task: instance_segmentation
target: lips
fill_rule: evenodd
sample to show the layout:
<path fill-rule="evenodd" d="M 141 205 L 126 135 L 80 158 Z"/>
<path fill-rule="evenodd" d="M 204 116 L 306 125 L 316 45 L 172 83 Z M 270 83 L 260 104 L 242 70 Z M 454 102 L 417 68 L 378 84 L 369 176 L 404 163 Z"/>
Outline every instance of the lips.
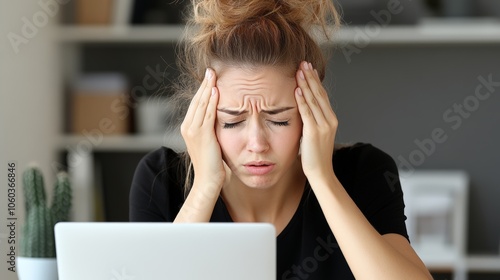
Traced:
<path fill-rule="evenodd" d="M 249 173 L 253 175 L 264 175 L 270 173 L 274 168 L 275 164 L 271 163 L 272 162 L 260 161 L 256 161 L 254 162 L 250 162 L 244 165 L 244 166 Z"/>

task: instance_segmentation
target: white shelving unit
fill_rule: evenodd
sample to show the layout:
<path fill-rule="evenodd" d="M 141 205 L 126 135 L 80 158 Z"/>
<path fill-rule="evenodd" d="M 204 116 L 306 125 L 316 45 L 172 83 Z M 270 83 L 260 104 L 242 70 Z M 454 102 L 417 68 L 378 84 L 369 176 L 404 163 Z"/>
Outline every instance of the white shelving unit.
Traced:
<path fill-rule="evenodd" d="M 376 24 L 364 26 L 342 27 L 334 37 L 334 42 L 341 45 L 346 44 L 363 44 L 367 41 L 371 44 L 463 44 L 500 44 L 500 20 L 445 20 L 425 19 L 419 25 L 403 26 L 381 26 Z M 60 27 L 59 34 L 59 40 L 64 43 L 162 43 L 175 42 L 182 36 L 184 25 L 166 25 L 164 26 L 132 27 L 113 26 L 109 27 L 84 27 L 70 26 Z"/>
<path fill-rule="evenodd" d="M 185 145 L 181 136 L 176 133 L 166 133 L 162 135 L 152 135 L 142 136 L 138 135 L 90 137 L 73 135 L 64 135 L 59 138 L 59 148 L 68 151 L 67 159 L 68 159 L 69 171 L 73 182 L 73 186 L 75 197 L 81 198 L 75 200 L 73 204 L 73 220 L 78 221 L 92 221 L 95 216 L 94 209 L 96 208 L 93 203 L 95 182 L 94 155 L 95 152 L 145 152 L 154 150 L 162 146 L 166 146 L 175 150 L 180 151 L 185 150 Z"/>
<path fill-rule="evenodd" d="M 473 272 L 481 272 L 500 273 L 500 256 L 496 256 L 492 255 L 491 256 L 485 255 L 471 255 L 466 258 L 466 262 L 467 270 Z"/>
<path fill-rule="evenodd" d="M 406 26 L 380 26 L 374 25 L 370 27 L 364 26 L 343 27 L 334 36 L 333 42 L 338 46 L 353 45 L 411 45 L 420 44 L 431 45 L 454 44 L 500 44 L 500 21 L 492 19 L 472 20 L 458 20 L 424 19 L 418 25 Z M 93 27 L 71 26 L 60 26 L 58 32 L 58 39 L 62 46 L 64 74 L 67 79 L 72 79 L 79 71 L 80 63 L 77 58 L 82 44 L 109 43 L 127 44 L 132 43 L 175 43 L 182 37 L 184 25 L 164 25 L 160 26 L 135 27 L 129 26 L 108 26 Z M 94 148 L 105 150 L 112 149 L 140 150 L 149 149 L 157 144 L 161 143 L 161 139 L 145 136 L 112 136 L 104 140 L 103 144 Z M 77 136 L 65 135 L 59 141 L 61 149 L 74 145 L 83 139 Z"/>
<path fill-rule="evenodd" d="M 60 27 L 59 34 L 60 41 L 64 43 L 159 43 L 169 43 L 178 41 L 182 34 L 184 26 L 182 25 L 166 25 L 162 26 L 134 27 L 109 26 L 111 27 L 90 27 L 70 26 Z"/>
<path fill-rule="evenodd" d="M 375 33 L 371 36 L 369 30 L 374 28 L 360 27 L 352 27 L 341 30 L 339 38 L 341 43 L 356 43 L 358 39 L 360 32 L 364 32 L 371 40 L 372 44 L 471 44 L 500 43 L 500 21 L 496 20 L 462 20 L 424 19 L 418 25 L 412 26 L 399 26 L 382 28 L 379 33 Z"/>
<path fill-rule="evenodd" d="M 181 135 L 174 133 L 168 133 L 161 135 L 138 135 L 116 136 L 105 136 L 97 140 L 85 136 L 73 135 L 64 135 L 59 138 L 59 145 L 60 147 L 69 151 L 80 152 L 95 151 L 93 152 L 104 151 L 148 151 L 158 148 L 163 145 L 179 151 L 185 149 L 185 145 Z"/>

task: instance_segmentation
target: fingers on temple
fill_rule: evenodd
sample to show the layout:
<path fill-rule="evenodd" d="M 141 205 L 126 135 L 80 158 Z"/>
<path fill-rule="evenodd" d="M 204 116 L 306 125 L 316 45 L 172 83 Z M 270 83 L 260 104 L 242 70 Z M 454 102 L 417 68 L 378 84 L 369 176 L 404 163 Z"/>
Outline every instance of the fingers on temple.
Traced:
<path fill-rule="evenodd" d="M 205 88 L 208 81 L 206 75 L 202 82 L 200 86 L 195 94 L 192 99 L 189 106 L 184 119 L 184 123 L 188 123 L 190 124 L 193 118 L 198 103 L 199 97 Z"/>
<path fill-rule="evenodd" d="M 300 86 L 296 88 L 295 93 L 296 99 L 298 106 L 299 112 L 301 116 L 302 121 L 304 124 L 304 126 L 311 126 L 316 124 L 316 121 L 313 115 L 313 113 L 311 109 L 308 105 L 305 98 L 304 93 Z"/>
<path fill-rule="evenodd" d="M 208 129 L 213 130 L 214 128 L 215 119 L 216 115 L 216 109 L 218 101 L 218 96 L 219 98 L 218 92 L 216 87 L 211 87 L 210 94 L 210 95 L 207 108 L 203 125 Z"/>
<path fill-rule="evenodd" d="M 200 127 L 204 123 L 207 112 L 207 109 L 213 95 L 212 92 L 214 91 L 215 83 L 215 75 L 212 69 L 207 69 L 206 77 L 205 77 L 204 81 L 193 99 L 190 110 L 191 110 L 190 115 L 192 119 L 191 124 L 196 127 Z"/>
<path fill-rule="evenodd" d="M 300 68 L 298 71 L 297 76 L 298 85 L 308 106 L 312 116 L 313 116 L 316 123 L 321 124 L 325 121 L 325 116 L 323 112 L 324 109 L 321 103 L 325 102 L 323 95 L 324 90 L 314 70 L 307 62 L 302 62 Z"/>

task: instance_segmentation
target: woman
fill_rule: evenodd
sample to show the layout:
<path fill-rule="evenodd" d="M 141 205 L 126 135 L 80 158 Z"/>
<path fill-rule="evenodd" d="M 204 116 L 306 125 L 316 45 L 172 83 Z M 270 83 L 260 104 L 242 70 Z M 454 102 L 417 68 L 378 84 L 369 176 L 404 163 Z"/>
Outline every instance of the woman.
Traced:
<path fill-rule="evenodd" d="M 397 168 L 391 157 L 371 145 L 362 143 L 334 149 L 337 120 L 321 82 L 324 77 L 326 61 L 319 47 L 310 34 L 314 28 L 327 34 L 327 25 L 331 21 L 339 27 L 339 16 L 330 1 L 194 1 L 184 51 L 180 65 L 185 78 L 179 93 L 190 101 L 180 130 L 187 146 L 187 153 L 179 154 L 165 147 L 146 155 L 137 166 L 130 196 L 130 221 L 205 222 L 265 222 L 274 224 L 277 234 L 277 279 L 431 279 L 430 274 L 411 247 L 406 234 L 403 198 L 399 183 L 387 182 L 385 174 L 397 175 Z"/>

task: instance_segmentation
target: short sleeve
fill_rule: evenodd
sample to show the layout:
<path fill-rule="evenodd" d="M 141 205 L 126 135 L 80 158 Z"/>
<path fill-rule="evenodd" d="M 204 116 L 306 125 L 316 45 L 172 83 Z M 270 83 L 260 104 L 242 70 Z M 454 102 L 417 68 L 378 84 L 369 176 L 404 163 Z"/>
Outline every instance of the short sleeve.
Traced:
<path fill-rule="evenodd" d="M 350 195 L 368 220 L 377 231 L 381 234 L 394 233 L 402 235 L 409 240 L 405 223 L 406 217 L 404 213 L 405 206 L 397 166 L 391 156 L 379 149 L 369 144 L 360 145 L 357 153 L 357 162 L 355 168 L 356 172 L 354 177 L 353 184 L 350 191 Z"/>
<path fill-rule="evenodd" d="M 182 194 L 177 176 L 180 161 L 178 155 L 173 151 L 167 148 L 162 147 L 145 155 L 140 161 L 137 166 L 133 178 L 129 198 L 129 221 L 136 222 L 142 221 L 147 222 L 165 221 L 170 222 L 174 220 L 182 203 Z"/>

